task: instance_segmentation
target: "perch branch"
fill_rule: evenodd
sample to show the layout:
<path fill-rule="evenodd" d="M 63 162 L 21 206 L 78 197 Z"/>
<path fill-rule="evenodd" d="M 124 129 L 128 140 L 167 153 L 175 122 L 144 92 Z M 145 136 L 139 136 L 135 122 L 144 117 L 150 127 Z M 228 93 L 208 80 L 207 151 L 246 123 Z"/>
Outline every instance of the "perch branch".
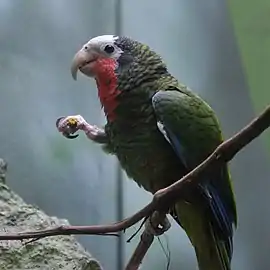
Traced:
<path fill-rule="evenodd" d="M 154 210 L 162 211 L 168 207 L 166 206 L 173 204 L 176 199 L 179 195 L 184 184 L 196 181 L 199 181 L 198 176 L 206 171 L 211 167 L 220 165 L 228 162 L 242 149 L 270 126 L 270 106 L 268 106 L 262 114 L 255 119 L 238 133 L 220 145 L 209 157 L 193 170 L 176 182 L 168 187 L 158 191 L 153 195 L 153 200 L 142 209 L 130 217 L 122 221 L 108 225 L 84 226 L 60 226 L 60 227 L 32 232 L 27 232 L 8 234 L 10 233 L 0 234 L 0 240 L 12 240 L 35 239 L 39 239 L 50 236 L 79 234 L 96 235 L 106 235 L 115 233 L 127 229 L 142 219 L 151 215 Z M 143 239 L 142 239 L 135 253 L 132 257 L 133 264 L 140 264 L 141 261 L 152 242 L 152 237 L 149 238 L 145 245 Z M 138 248 L 141 254 L 138 256 Z M 135 266 L 129 269 L 137 269 Z M 134 263 L 134 257 L 136 258 Z"/>

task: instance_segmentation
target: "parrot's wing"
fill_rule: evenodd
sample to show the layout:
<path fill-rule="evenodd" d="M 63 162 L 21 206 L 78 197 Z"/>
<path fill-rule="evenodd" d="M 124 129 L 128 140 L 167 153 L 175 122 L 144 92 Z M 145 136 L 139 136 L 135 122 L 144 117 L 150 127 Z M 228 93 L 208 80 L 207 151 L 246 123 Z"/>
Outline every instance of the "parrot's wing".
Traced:
<path fill-rule="evenodd" d="M 206 158 L 222 141 L 222 136 L 217 119 L 216 118 L 213 111 L 204 101 L 193 94 L 189 95 L 189 92 L 186 92 L 176 89 L 157 92 L 152 98 L 153 107 L 158 120 L 157 124 L 159 128 L 164 135 L 171 144 L 180 159 L 190 168 L 196 166 Z"/>
<path fill-rule="evenodd" d="M 157 119 L 159 129 L 170 144 L 183 164 L 190 170 L 196 166 L 212 153 L 215 149 L 222 141 L 222 136 L 217 119 L 213 111 L 204 101 L 188 91 L 183 91 L 175 88 L 170 90 L 157 92 L 152 98 L 152 103 Z M 232 255 L 232 238 L 233 232 L 232 223 L 236 224 L 236 210 L 234 198 L 230 181 L 230 177 L 226 165 L 224 169 L 220 169 L 209 176 L 209 179 L 200 185 L 212 213 L 213 219 L 213 226 L 215 231 L 221 238 L 225 240 L 227 252 Z"/>

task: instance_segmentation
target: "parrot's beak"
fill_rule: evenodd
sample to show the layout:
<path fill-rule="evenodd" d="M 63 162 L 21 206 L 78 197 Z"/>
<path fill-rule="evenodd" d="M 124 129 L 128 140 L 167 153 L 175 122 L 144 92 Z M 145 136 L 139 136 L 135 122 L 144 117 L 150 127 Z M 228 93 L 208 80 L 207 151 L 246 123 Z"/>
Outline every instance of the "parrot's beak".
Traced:
<path fill-rule="evenodd" d="M 91 65 L 96 59 L 96 57 L 92 54 L 89 52 L 82 49 L 76 53 L 72 61 L 71 68 L 71 73 L 74 80 L 76 80 L 78 71 L 79 70 L 86 75 L 92 77 L 93 75 L 91 71 Z"/>

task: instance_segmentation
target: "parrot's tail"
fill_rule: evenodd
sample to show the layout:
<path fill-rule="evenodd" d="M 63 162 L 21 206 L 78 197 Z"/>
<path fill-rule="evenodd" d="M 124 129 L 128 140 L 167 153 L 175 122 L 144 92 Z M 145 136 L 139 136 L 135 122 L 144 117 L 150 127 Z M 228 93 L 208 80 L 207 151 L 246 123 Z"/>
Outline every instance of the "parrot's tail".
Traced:
<path fill-rule="evenodd" d="M 199 267 L 200 270 L 231 270 L 230 263 L 230 259 L 227 253 L 227 251 L 225 247 L 225 244 L 216 238 L 213 232 L 211 233 L 210 231 L 210 233 L 207 237 L 206 241 L 202 242 L 195 241 L 194 246 L 198 263 Z"/>
<path fill-rule="evenodd" d="M 195 250 L 199 268 L 201 270 L 231 270 L 230 264 L 231 258 L 231 254 L 228 254 L 228 249 L 226 245 L 226 241 L 222 241 L 222 240 L 215 232 L 211 224 L 207 220 L 203 211 L 197 207 L 192 206 L 192 204 L 180 202 L 176 204 L 176 208 L 177 214 L 180 218 L 181 222 L 180 224 L 186 232 Z"/>

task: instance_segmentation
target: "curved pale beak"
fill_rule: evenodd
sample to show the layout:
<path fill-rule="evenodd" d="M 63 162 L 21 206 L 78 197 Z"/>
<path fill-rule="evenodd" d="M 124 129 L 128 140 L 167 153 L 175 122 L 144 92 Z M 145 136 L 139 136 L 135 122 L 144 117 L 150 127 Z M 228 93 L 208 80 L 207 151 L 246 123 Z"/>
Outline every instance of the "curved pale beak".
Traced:
<path fill-rule="evenodd" d="M 74 80 L 78 79 L 77 78 L 77 76 L 78 70 L 82 68 L 86 65 L 90 63 L 95 60 L 93 56 L 90 52 L 83 50 L 79 50 L 75 55 L 72 61 L 71 68 L 71 73 Z"/>

